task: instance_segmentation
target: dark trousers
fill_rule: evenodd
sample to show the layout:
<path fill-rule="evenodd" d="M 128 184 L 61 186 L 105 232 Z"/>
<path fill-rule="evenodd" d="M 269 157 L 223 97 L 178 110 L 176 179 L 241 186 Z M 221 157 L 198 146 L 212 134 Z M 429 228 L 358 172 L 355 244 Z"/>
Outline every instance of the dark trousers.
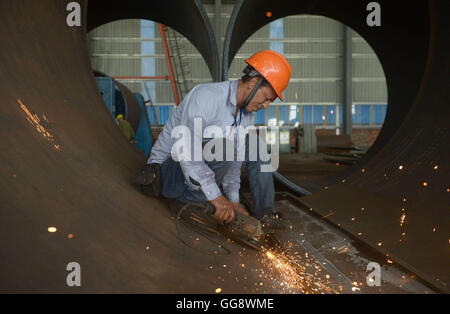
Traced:
<path fill-rule="evenodd" d="M 262 162 L 258 153 L 256 161 L 250 161 L 249 155 L 249 141 L 247 135 L 246 140 L 246 149 L 245 160 L 242 167 L 246 167 L 253 204 L 250 210 L 253 216 L 259 219 L 265 215 L 273 212 L 274 206 L 274 188 L 272 172 L 261 172 L 261 164 L 270 164 L 270 161 Z M 195 191 L 185 183 L 185 177 L 182 171 L 180 164 L 169 157 L 161 166 L 161 192 L 164 197 L 169 198 L 173 198 L 186 203 L 192 202 L 197 203 L 207 202 L 208 201 L 201 189 Z M 220 188 L 220 183 L 227 172 L 231 163 L 228 161 L 204 161 L 215 174 L 215 179 Z M 262 145 L 262 149 L 266 149 L 266 145 Z"/>

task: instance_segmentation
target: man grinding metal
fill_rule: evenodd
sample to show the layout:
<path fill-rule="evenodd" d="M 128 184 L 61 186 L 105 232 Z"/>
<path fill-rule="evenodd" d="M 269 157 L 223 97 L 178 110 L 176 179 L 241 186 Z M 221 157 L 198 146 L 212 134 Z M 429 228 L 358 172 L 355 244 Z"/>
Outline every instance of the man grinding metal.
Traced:
<path fill-rule="evenodd" d="M 245 215 L 250 215 L 240 204 L 239 193 L 242 164 L 246 166 L 253 205 L 249 213 L 254 217 L 268 223 L 278 218 L 274 213 L 274 188 L 272 172 L 261 172 L 261 160 L 250 161 L 248 155 L 249 145 L 247 136 L 245 146 L 245 159 L 229 161 L 221 160 L 182 160 L 176 161 L 172 158 L 171 151 L 176 139 L 172 137 L 172 130 L 178 126 L 186 126 L 194 135 L 194 120 L 201 120 L 203 129 L 212 125 L 218 126 L 224 133 L 227 127 L 241 127 L 245 129 L 253 123 L 253 113 L 263 108 L 266 109 L 277 97 L 283 100 L 282 93 L 289 83 L 291 68 L 286 59 L 279 53 L 269 50 L 265 50 L 256 53 L 246 60 L 247 65 L 241 80 L 202 84 L 194 87 L 174 110 L 159 136 L 143 169 L 137 174 L 136 183 L 140 185 L 143 193 L 150 196 L 162 196 L 186 203 L 203 203 L 210 202 L 215 208 L 214 218 L 221 222 L 228 223 L 234 219 L 235 211 Z M 234 151 L 238 149 L 238 141 L 234 141 Z M 203 146 L 207 141 L 203 137 Z"/>

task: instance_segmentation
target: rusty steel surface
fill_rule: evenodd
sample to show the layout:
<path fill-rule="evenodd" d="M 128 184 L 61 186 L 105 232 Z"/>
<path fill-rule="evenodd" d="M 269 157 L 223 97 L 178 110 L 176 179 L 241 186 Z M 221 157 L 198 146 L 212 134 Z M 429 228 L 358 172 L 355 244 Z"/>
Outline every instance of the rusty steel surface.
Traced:
<path fill-rule="evenodd" d="M 379 58 L 385 72 L 388 90 L 388 109 L 384 125 L 377 140 L 368 152 L 354 165 L 341 172 L 310 182 L 296 180 L 300 187 L 305 183 L 313 194 L 302 199 L 312 208 L 362 241 L 394 259 L 443 291 L 449 292 L 450 278 L 450 241 L 448 231 L 450 227 L 449 205 L 450 201 L 449 162 L 450 158 L 449 133 L 450 98 L 448 77 L 450 61 L 449 54 L 450 42 L 448 38 L 450 24 L 446 14 L 450 10 L 448 1 L 379 1 L 382 12 L 382 27 L 369 27 L 366 23 L 368 1 L 278 1 L 276 6 L 269 0 L 240 0 L 237 4 L 231 18 L 226 37 L 224 51 L 224 73 L 228 72 L 228 67 L 240 47 L 250 35 L 265 24 L 287 15 L 306 14 L 323 15 L 337 20 L 347 25 L 360 34 L 371 46 Z M 267 10 L 273 14 L 271 18 L 266 17 Z"/>
<path fill-rule="evenodd" d="M 0 130 L 3 148 L 0 154 L 0 292 L 170 292 L 213 293 L 218 286 L 225 292 L 249 292 L 244 284 L 236 284 L 235 276 L 244 273 L 249 280 L 249 287 L 257 275 L 239 267 L 238 263 L 254 264 L 258 261 L 232 256 L 206 256 L 184 246 L 176 236 L 172 215 L 163 201 L 143 196 L 132 183 L 136 173 L 144 163 L 144 159 L 121 134 L 107 110 L 98 91 L 87 53 L 85 28 L 66 26 L 66 6 L 69 1 L 45 0 L 21 2 L 0 1 L 0 92 Z M 66 267 L 69 262 L 79 262 L 82 271 L 81 287 L 69 288 L 66 283 Z M 85 17 L 86 1 L 79 1 L 82 5 Z M 50 226 L 58 230 L 53 233 L 48 232 Z"/>

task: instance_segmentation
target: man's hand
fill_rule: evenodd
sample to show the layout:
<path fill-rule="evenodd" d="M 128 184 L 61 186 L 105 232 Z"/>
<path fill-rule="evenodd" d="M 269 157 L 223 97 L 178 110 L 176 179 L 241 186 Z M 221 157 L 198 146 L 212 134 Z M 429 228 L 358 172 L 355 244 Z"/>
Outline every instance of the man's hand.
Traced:
<path fill-rule="evenodd" d="M 155 163 L 150 164 L 146 164 L 142 169 L 136 176 L 135 183 L 141 186 L 142 193 L 148 196 L 158 197 L 161 193 L 161 172 L 160 165 Z"/>
<path fill-rule="evenodd" d="M 234 212 L 234 208 L 233 203 L 232 203 L 222 195 L 215 199 L 210 201 L 211 203 L 215 208 L 215 213 L 213 217 L 220 222 L 229 223 L 233 220 L 235 215 Z"/>

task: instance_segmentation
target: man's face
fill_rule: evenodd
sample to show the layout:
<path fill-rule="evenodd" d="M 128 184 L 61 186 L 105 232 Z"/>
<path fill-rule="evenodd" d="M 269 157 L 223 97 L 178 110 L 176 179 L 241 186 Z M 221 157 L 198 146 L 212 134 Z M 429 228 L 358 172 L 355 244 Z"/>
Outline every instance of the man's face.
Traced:
<path fill-rule="evenodd" d="M 248 105 L 247 104 L 246 111 L 249 112 L 255 112 L 263 108 L 266 109 L 272 101 L 273 102 L 277 97 L 277 96 L 275 92 L 271 86 L 263 86 L 265 87 L 260 87 Z"/>

